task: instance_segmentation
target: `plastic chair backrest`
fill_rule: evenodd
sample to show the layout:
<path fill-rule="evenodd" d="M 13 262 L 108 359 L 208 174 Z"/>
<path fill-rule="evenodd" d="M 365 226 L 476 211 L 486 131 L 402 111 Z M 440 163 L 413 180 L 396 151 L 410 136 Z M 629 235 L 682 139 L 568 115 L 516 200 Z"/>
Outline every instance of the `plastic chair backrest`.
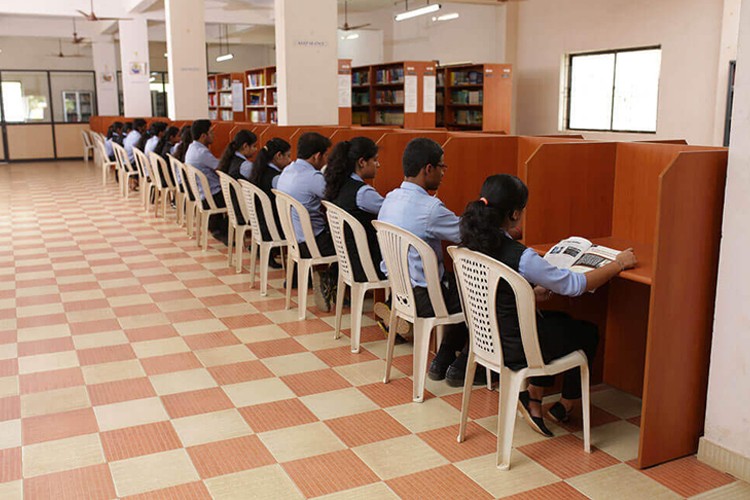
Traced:
<path fill-rule="evenodd" d="M 175 159 L 175 161 L 179 169 L 180 178 L 184 181 L 180 183 L 184 188 L 189 200 L 193 202 L 197 201 L 197 190 L 194 192 L 193 185 L 195 186 L 194 177 L 189 170 L 186 164 L 182 163 Z"/>
<path fill-rule="evenodd" d="M 158 162 L 159 156 L 152 152 L 149 152 L 147 156 L 144 154 L 146 166 L 147 164 L 152 175 L 151 179 L 156 183 L 154 184 L 158 187 L 166 186 L 162 177 L 162 172 L 160 166 Z"/>
<path fill-rule="evenodd" d="M 282 226 L 290 246 L 290 250 L 293 257 L 300 258 L 299 242 L 292 223 L 292 209 L 297 213 L 299 222 L 303 232 L 308 250 L 312 258 L 321 258 L 322 256 L 317 246 L 308 211 L 300 202 L 288 194 L 272 188 L 272 191 L 276 197 L 277 208 Z"/>
<path fill-rule="evenodd" d="M 471 347 L 476 357 L 488 364 L 502 367 L 503 363 L 499 324 L 497 316 L 496 301 L 500 280 L 505 281 L 510 287 L 514 294 L 524 352 L 529 368 L 543 368 L 544 364 L 539 344 L 536 323 L 536 302 L 534 293 L 528 281 L 508 266 L 484 254 L 464 248 L 452 246 L 447 249 L 451 256 L 459 287 L 461 300 L 467 324 L 471 337 Z"/>
<path fill-rule="evenodd" d="M 82 128 L 81 132 L 84 145 L 86 148 L 93 147 L 92 140 L 91 136 L 90 136 L 88 131 Z"/>
<path fill-rule="evenodd" d="M 381 281 L 374 268 L 365 230 L 361 223 L 353 216 L 330 201 L 321 201 L 325 207 L 333 242 L 335 247 L 339 263 L 339 271 L 345 279 L 352 283 L 355 281 L 345 235 L 347 225 L 352 232 L 358 255 L 368 282 L 376 282 Z"/>
<path fill-rule="evenodd" d="M 256 242 L 264 241 L 260 225 L 260 220 L 258 216 L 258 201 L 265 217 L 265 221 L 272 241 L 282 241 L 283 239 L 276 225 L 272 204 L 270 199 L 264 191 L 244 179 L 239 179 L 238 182 L 241 187 L 246 206 L 248 210 L 248 219 L 251 225 L 252 237 Z"/>
<path fill-rule="evenodd" d="M 191 187 L 197 195 L 203 192 L 203 199 L 207 202 L 209 210 L 217 210 L 218 208 L 213 197 L 211 194 L 210 186 L 207 178 L 204 173 L 197 168 L 189 164 L 185 164 L 188 171 L 188 177 Z M 199 183 L 202 190 L 198 188 Z"/>
<path fill-rule="evenodd" d="M 236 227 L 239 219 L 235 210 L 235 205 L 232 199 L 232 193 L 234 193 L 240 213 L 246 224 L 248 220 L 248 210 L 245 204 L 245 200 L 240 187 L 236 180 L 224 172 L 217 170 L 223 195 L 227 209 L 227 214 L 231 225 Z"/>
<path fill-rule="evenodd" d="M 139 149 L 137 147 L 133 147 L 134 158 L 137 166 L 140 173 L 141 177 L 145 178 L 154 179 L 154 178 L 151 174 L 149 161 L 145 154 Z"/>
<path fill-rule="evenodd" d="M 136 169 L 132 165 L 129 159 L 126 151 L 123 146 L 113 142 L 112 144 L 115 155 L 119 165 L 120 170 L 122 170 L 127 173 L 136 172 Z"/>
<path fill-rule="evenodd" d="M 157 175 L 161 182 L 161 185 L 165 187 L 170 190 L 176 189 L 169 174 L 169 173 L 166 161 L 159 155 L 153 152 L 149 152 L 149 156 L 153 170 L 157 172 Z"/>
<path fill-rule="evenodd" d="M 392 304 L 404 319 L 412 321 L 417 317 L 415 300 L 409 272 L 408 256 L 410 247 L 416 250 L 421 259 L 427 284 L 427 289 L 433 309 L 436 317 L 447 317 L 448 314 L 442 294 L 436 254 L 428 244 L 412 233 L 389 223 L 381 221 L 372 221 L 376 229 L 379 244 L 387 270 L 393 296 Z"/>
<path fill-rule="evenodd" d="M 176 186 L 181 192 L 185 193 L 185 184 L 181 181 L 182 177 L 181 174 L 183 169 L 181 165 L 183 164 L 178 160 L 171 154 L 167 154 L 169 159 L 170 167 L 173 173 L 175 181 Z"/>

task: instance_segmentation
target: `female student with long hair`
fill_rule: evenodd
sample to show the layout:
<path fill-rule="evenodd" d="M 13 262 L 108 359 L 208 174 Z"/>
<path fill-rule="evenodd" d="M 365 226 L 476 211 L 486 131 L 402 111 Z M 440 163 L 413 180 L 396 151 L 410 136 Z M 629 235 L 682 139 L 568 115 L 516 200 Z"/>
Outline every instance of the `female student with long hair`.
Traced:
<path fill-rule="evenodd" d="M 378 147 L 373 140 L 365 137 L 356 137 L 350 140 L 338 143 L 330 154 L 324 175 L 326 182 L 325 198 L 355 217 L 364 226 L 368 245 L 376 271 L 382 279 L 386 278 L 379 267 L 382 259 L 375 229 L 371 221 L 376 220 L 384 199 L 374 188 L 364 182 L 374 178 L 379 167 L 378 154 Z M 346 244 L 352 263 L 352 272 L 355 280 L 361 282 L 367 279 L 356 248 L 353 234 L 346 234 Z"/>
<path fill-rule="evenodd" d="M 249 130 L 243 129 L 236 133 L 232 141 L 228 144 L 219 160 L 218 170 L 222 171 L 235 179 L 243 178 L 248 179 L 253 165 L 250 161 L 257 151 L 257 136 Z"/>
<path fill-rule="evenodd" d="M 163 122 L 157 121 L 152 123 L 147 132 L 142 135 L 136 145 L 137 148 L 141 150 L 144 154 L 148 155 L 149 152 L 155 151 L 156 146 L 163 135 L 167 128 L 167 124 Z"/>
<path fill-rule="evenodd" d="M 108 157 L 110 161 L 115 161 L 114 150 L 111 144 L 115 143 L 121 146 L 122 139 L 121 137 L 123 129 L 123 123 L 118 121 L 114 121 L 108 128 L 105 143 L 105 149 Z"/>
<path fill-rule="evenodd" d="M 509 236 L 510 230 L 517 228 L 528 199 L 528 190 L 524 183 L 515 176 L 504 174 L 487 177 L 481 189 L 480 199 L 469 203 L 460 221 L 461 245 L 489 256 L 510 267 L 535 286 L 534 290 L 538 303 L 547 300 L 553 293 L 566 296 L 577 296 L 600 287 L 624 270 L 636 266 L 637 260 L 631 248 L 618 253 L 615 261 L 585 274 L 554 267 L 535 252 Z M 596 326 L 586 321 L 577 320 L 562 312 L 545 311 L 537 316 L 537 328 L 542 356 L 546 363 L 580 349 L 585 352 L 590 368 L 596 353 L 598 338 Z M 501 280 L 498 289 L 496 305 L 504 364 L 513 371 L 527 366 L 522 344 L 514 294 L 507 283 Z M 546 436 L 553 436 L 543 421 L 541 405 L 544 388 L 552 385 L 554 377 L 535 377 L 529 379 L 528 390 L 520 393 L 519 408 L 532 429 Z M 563 422 L 567 420 L 573 408 L 581 397 L 580 369 L 565 371 L 561 399 L 549 409 L 548 414 L 554 421 Z"/>
<path fill-rule="evenodd" d="M 188 124 L 183 126 L 180 132 L 180 140 L 175 149 L 172 150 L 172 154 L 175 158 L 181 162 L 185 162 L 185 156 L 188 149 L 193 140 L 191 126 L 192 125 Z"/>
<path fill-rule="evenodd" d="M 176 126 L 169 126 L 159 140 L 155 147 L 153 152 L 164 159 L 168 167 L 170 163 L 168 155 L 171 151 L 173 147 L 177 142 L 179 130 Z M 174 174 L 171 168 L 167 168 L 172 184 L 174 184 Z"/>

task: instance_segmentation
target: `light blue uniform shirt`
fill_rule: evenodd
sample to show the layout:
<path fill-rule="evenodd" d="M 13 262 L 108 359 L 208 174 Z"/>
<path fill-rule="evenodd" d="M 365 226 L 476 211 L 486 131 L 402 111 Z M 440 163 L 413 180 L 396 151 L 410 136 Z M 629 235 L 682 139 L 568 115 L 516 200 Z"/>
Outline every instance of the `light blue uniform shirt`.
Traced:
<path fill-rule="evenodd" d="M 270 163 L 269 161 L 268 166 L 279 173 L 279 175 L 275 175 L 272 179 L 272 187 L 273 189 L 277 189 L 280 176 L 282 170 L 277 166 L 271 162 Z"/>
<path fill-rule="evenodd" d="M 252 162 L 248 161 L 247 158 L 240 153 L 235 151 L 236 156 L 244 160 L 240 167 L 240 173 L 245 179 L 249 179 L 253 166 Z"/>
<path fill-rule="evenodd" d="M 205 145 L 198 141 L 193 141 L 189 146 L 185 156 L 185 163 L 191 165 L 199 170 L 206 175 L 208 181 L 211 194 L 214 195 L 221 191 L 220 181 L 216 171 L 219 161 L 210 151 Z M 205 199 L 205 195 L 201 183 L 198 183 L 198 189 L 201 199 Z"/>
<path fill-rule="evenodd" d="M 105 149 L 108 159 L 113 158 L 114 156 L 114 150 L 112 145 L 113 141 L 113 137 L 105 141 L 104 146 L 105 144 Z"/>
<path fill-rule="evenodd" d="M 375 215 L 379 214 L 381 208 L 383 203 L 384 199 L 372 186 L 365 184 L 356 192 L 356 204 L 360 209 Z M 360 182 L 364 182 L 362 178 L 356 173 L 352 173 L 351 178 Z"/>
<path fill-rule="evenodd" d="M 134 156 L 133 149 L 140 140 L 142 135 L 136 130 L 132 130 L 124 139 L 123 146 L 132 165 L 134 161 Z"/>
<path fill-rule="evenodd" d="M 159 137 L 157 136 L 152 136 L 147 140 L 145 145 L 144 148 L 144 153 L 148 158 L 148 153 L 151 152 L 155 152 L 155 149 L 159 141 Z"/>
<path fill-rule="evenodd" d="M 290 195 L 301 203 L 308 210 L 314 235 L 318 235 L 326 229 L 326 220 L 321 208 L 321 200 L 323 199 L 326 185 L 323 174 L 317 170 L 308 162 L 302 159 L 298 159 L 282 171 L 277 184 L 277 189 Z M 297 239 L 300 243 L 305 241 L 296 211 L 292 211 L 292 221 Z"/>
<path fill-rule="evenodd" d="M 460 239 L 459 226 L 459 217 L 447 208 L 438 197 L 431 196 L 421 187 L 413 183 L 404 181 L 399 188 L 392 191 L 386 196 L 379 213 L 378 220 L 389 223 L 409 231 L 426 242 L 433 250 L 437 256 L 439 276 L 442 279 L 444 273 L 443 256 L 441 241 L 446 241 L 458 243 Z M 412 248 L 409 252 L 409 269 L 412 286 L 427 287 L 422 262 L 417 252 Z M 385 264 L 381 261 L 381 271 L 386 272 Z"/>

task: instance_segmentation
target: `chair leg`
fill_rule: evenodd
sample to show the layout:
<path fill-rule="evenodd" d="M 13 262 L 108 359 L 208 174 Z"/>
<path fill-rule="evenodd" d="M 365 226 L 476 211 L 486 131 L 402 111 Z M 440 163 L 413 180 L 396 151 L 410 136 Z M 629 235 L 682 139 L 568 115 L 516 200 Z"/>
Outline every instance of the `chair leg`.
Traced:
<path fill-rule="evenodd" d="M 584 441 L 584 450 L 587 454 L 591 452 L 590 443 L 590 396 L 589 373 L 588 365 L 584 362 L 580 368 L 581 376 L 582 404 L 583 425 Z"/>
<path fill-rule="evenodd" d="M 262 243 L 260 244 L 253 238 L 251 242 L 250 253 L 250 286 L 254 288 L 255 280 L 256 264 L 257 260 L 257 256 L 259 249 L 260 245 L 260 251 L 262 255 L 263 246 Z M 262 270 L 262 264 L 261 267 Z"/>
<path fill-rule="evenodd" d="M 202 215 L 201 239 L 202 250 L 207 252 L 208 240 L 208 229 L 210 216 L 207 212 Z"/>
<path fill-rule="evenodd" d="M 240 229 L 239 227 L 235 229 L 235 253 L 236 251 L 235 259 L 235 263 L 236 267 L 235 270 L 238 274 L 242 272 L 242 265 L 244 245 L 245 228 Z"/>
<path fill-rule="evenodd" d="M 358 285 L 353 285 L 351 292 L 351 306 L 350 310 L 351 322 L 351 353 L 359 353 L 360 349 L 361 329 L 364 301 L 366 290 L 364 286 Z"/>
<path fill-rule="evenodd" d="M 460 443 L 464 441 L 470 401 L 472 393 L 473 381 L 477 366 L 475 362 L 475 357 L 473 351 L 470 351 L 468 355 L 464 385 L 463 389 L 462 402 L 459 430 L 457 441 Z"/>
<path fill-rule="evenodd" d="M 386 362 L 384 378 L 384 383 L 388 383 L 390 380 L 390 376 L 392 364 L 395 341 L 395 334 L 396 336 L 395 328 L 390 328 L 388 335 L 386 349 Z M 395 325 L 397 320 L 397 315 L 395 307 L 392 306 L 389 321 L 389 325 Z"/>
<path fill-rule="evenodd" d="M 507 471 L 510 467 L 510 460 L 512 449 L 513 436 L 516 419 L 516 409 L 521 385 L 524 381 L 523 377 L 515 376 L 508 368 L 503 368 L 500 377 L 501 382 L 499 394 L 499 406 L 497 454 L 496 462 L 499 469 Z"/>
<path fill-rule="evenodd" d="M 309 260 L 305 259 L 300 259 L 298 266 L 298 318 L 300 321 L 305 319 L 307 306 L 308 289 L 308 285 L 310 277 L 310 273 L 312 267 Z"/>
<path fill-rule="evenodd" d="M 233 254 L 232 250 L 235 243 L 235 228 L 230 224 L 228 228 L 227 247 L 228 245 L 227 252 L 227 267 L 231 267 L 233 259 Z"/>
<path fill-rule="evenodd" d="M 342 319 L 346 285 L 344 284 L 342 273 L 339 273 L 338 277 L 336 301 L 336 309 L 334 339 L 339 339 L 341 335 L 341 323 Z M 352 316 L 353 318 L 353 304 L 351 305 Z M 352 286 L 352 296 L 354 293 L 354 289 Z M 352 341 L 353 343 L 353 336 Z"/>
<path fill-rule="evenodd" d="M 430 335 L 432 329 L 430 323 L 420 319 L 416 319 L 414 326 L 414 340 L 413 363 L 413 402 L 423 402 L 424 390 L 427 367 Z"/>
<path fill-rule="evenodd" d="M 291 306 L 291 300 L 292 280 L 293 276 L 294 264 L 291 254 L 288 254 L 287 266 L 286 281 L 286 291 L 285 310 L 289 310 Z"/>
<path fill-rule="evenodd" d="M 268 283 L 269 261 L 271 248 L 269 245 L 261 243 L 260 250 L 260 265 L 261 283 L 260 287 L 261 291 L 261 296 L 267 296 Z M 283 255 L 282 257 L 282 264 L 283 262 Z"/>

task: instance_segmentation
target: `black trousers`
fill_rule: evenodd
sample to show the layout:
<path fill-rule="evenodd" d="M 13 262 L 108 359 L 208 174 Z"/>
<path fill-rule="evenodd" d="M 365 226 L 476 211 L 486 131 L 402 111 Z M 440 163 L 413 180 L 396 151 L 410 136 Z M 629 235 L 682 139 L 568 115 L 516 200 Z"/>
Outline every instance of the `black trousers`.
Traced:
<path fill-rule="evenodd" d="M 554 311 L 544 311 L 537 318 L 537 327 L 540 346 L 543 359 L 547 363 L 580 349 L 584 351 L 588 360 L 590 370 L 595 356 L 599 339 L 596 325 L 586 321 L 574 319 L 565 313 Z M 566 399 L 577 399 L 581 397 L 580 369 L 576 368 L 563 373 L 562 397 Z M 554 376 L 546 376 L 544 377 L 533 377 L 528 381 L 535 386 L 548 387 L 554 383 Z"/>
<path fill-rule="evenodd" d="M 227 234 L 228 230 L 228 218 L 223 214 L 218 214 L 210 216 L 208 226 L 209 232 Z M 214 202 L 218 208 L 225 208 L 226 206 L 222 191 L 212 195 Z M 207 200 L 202 200 L 203 207 L 208 208 L 209 206 Z"/>
<path fill-rule="evenodd" d="M 442 343 L 440 347 L 440 351 L 454 352 L 462 350 L 466 344 L 468 339 L 468 330 L 465 322 L 460 324 L 448 325 L 444 326 L 444 335 Z M 452 272 L 445 272 L 441 284 L 441 289 L 445 305 L 449 314 L 456 313 L 462 311 L 461 306 L 458 288 L 455 276 Z M 414 287 L 415 305 L 418 317 L 431 317 L 435 315 L 426 287 Z"/>
<path fill-rule="evenodd" d="M 330 256 L 335 254 L 335 248 L 330 231 L 326 228 L 324 231 L 315 236 L 316 243 L 321 256 Z M 299 246 L 301 257 L 306 258 L 310 258 L 311 256 L 310 252 L 306 243 L 302 242 Z"/>

